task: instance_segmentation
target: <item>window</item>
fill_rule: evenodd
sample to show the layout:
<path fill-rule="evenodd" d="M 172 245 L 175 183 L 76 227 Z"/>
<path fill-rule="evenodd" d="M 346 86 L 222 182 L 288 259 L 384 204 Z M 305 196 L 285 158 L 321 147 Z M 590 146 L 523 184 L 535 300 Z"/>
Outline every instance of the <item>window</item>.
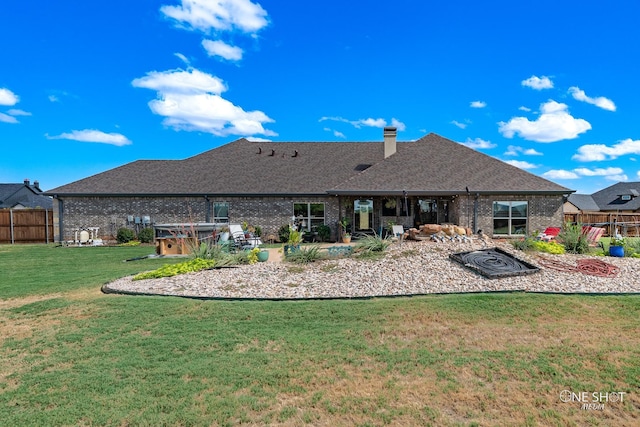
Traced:
<path fill-rule="evenodd" d="M 528 202 L 522 201 L 502 202 L 493 202 L 493 231 L 494 235 L 507 235 L 526 234 L 527 230 L 528 206 Z"/>
<path fill-rule="evenodd" d="M 324 203 L 294 203 L 294 215 L 296 218 L 296 222 L 300 225 L 300 229 L 303 230 L 310 231 L 319 225 L 323 225 L 325 222 L 325 207 Z"/>
<path fill-rule="evenodd" d="M 229 202 L 213 202 L 213 222 L 218 223 L 229 223 L 229 217 L 228 213 L 229 209 Z"/>

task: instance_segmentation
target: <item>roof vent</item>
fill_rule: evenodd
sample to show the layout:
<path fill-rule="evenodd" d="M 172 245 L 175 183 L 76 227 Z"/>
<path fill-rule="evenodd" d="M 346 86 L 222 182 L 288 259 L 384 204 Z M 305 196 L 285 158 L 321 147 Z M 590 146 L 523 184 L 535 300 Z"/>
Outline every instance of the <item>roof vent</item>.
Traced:
<path fill-rule="evenodd" d="M 274 156 L 275 154 L 275 150 L 273 149 L 271 149 L 271 154 L 270 152 L 269 156 Z"/>
<path fill-rule="evenodd" d="M 367 169 L 373 165 L 370 164 L 358 164 L 354 169 L 354 170 L 359 172 Z"/>
<path fill-rule="evenodd" d="M 261 147 L 258 147 L 258 152 L 255 154 L 261 154 L 262 152 L 262 151 Z"/>
<path fill-rule="evenodd" d="M 299 154 L 297 150 L 294 150 L 294 155 L 293 153 L 292 157 L 298 157 L 298 153 Z"/>

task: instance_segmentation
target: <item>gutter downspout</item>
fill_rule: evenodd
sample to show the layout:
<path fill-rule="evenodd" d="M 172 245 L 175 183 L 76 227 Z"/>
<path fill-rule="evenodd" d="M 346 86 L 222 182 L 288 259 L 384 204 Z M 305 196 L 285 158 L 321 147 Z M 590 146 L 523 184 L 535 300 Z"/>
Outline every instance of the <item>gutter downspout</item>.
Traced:
<path fill-rule="evenodd" d="M 478 203 L 479 195 L 477 192 L 474 199 L 473 218 L 473 230 L 474 234 L 477 233 L 478 212 Z"/>

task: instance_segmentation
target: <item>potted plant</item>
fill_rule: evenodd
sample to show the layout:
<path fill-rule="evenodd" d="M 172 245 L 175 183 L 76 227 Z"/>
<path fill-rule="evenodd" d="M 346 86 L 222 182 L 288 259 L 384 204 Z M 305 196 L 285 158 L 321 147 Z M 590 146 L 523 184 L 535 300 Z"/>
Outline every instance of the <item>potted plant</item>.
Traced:
<path fill-rule="evenodd" d="M 609 255 L 615 257 L 624 257 L 624 251 L 625 241 L 623 237 L 617 235 L 611 237 L 609 248 Z"/>
<path fill-rule="evenodd" d="M 300 244 L 302 240 L 302 233 L 292 228 L 290 228 L 287 242 L 284 247 L 285 256 L 290 253 L 299 250 Z"/>
<path fill-rule="evenodd" d="M 351 239 L 351 234 L 347 231 L 349 223 L 347 218 L 345 216 L 340 222 L 341 227 L 342 231 L 342 239 L 343 243 L 350 243 Z"/>

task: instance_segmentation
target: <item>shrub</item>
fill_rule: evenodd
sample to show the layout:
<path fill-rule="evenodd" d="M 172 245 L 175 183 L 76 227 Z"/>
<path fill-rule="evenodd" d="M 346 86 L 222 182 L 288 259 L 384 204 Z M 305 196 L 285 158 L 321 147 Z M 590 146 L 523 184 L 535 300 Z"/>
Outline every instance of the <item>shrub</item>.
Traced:
<path fill-rule="evenodd" d="M 135 234 L 133 230 L 123 227 L 118 229 L 116 239 L 119 244 L 127 243 L 135 239 Z"/>
<path fill-rule="evenodd" d="M 287 242 L 289 239 L 290 227 L 288 224 L 281 226 L 278 231 L 278 237 L 280 242 Z"/>
<path fill-rule="evenodd" d="M 291 252 L 285 257 L 287 261 L 299 264 L 305 264 L 313 262 L 323 258 L 322 254 L 318 246 L 313 246 L 306 248 L 302 248 L 299 250 Z"/>
<path fill-rule="evenodd" d="M 133 280 L 138 280 L 168 277 L 191 272 L 196 272 L 208 268 L 212 268 L 215 264 L 215 260 L 206 260 L 198 258 L 184 262 L 164 266 L 152 271 L 141 273 L 133 277 Z"/>
<path fill-rule="evenodd" d="M 521 238 L 514 240 L 510 242 L 515 249 L 522 251 L 528 251 L 534 249 L 534 245 L 536 241 L 533 238 L 529 237 L 523 237 L 525 238 Z"/>
<path fill-rule="evenodd" d="M 372 236 L 367 236 L 360 240 L 356 246 L 356 252 L 384 252 L 388 248 L 391 243 L 391 240 L 377 235 Z"/>
<path fill-rule="evenodd" d="M 143 228 L 138 234 L 138 240 L 142 243 L 150 243 L 154 241 L 155 235 L 153 228 Z"/>
<path fill-rule="evenodd" d="M 331 234 L 331 230 L 329 226 L 322 224 L 317 227 L 317 232 L 318 236 L 322 242 L 329 240 Z"/>
<path fill-rule="evenodd" d="M 589 250 L 589 245 L 585 235 L 582 232 L 582 225 L 579 223 L 573 224 L 566 222 L 556 239 L 560 243 L 564 246 L 566 251 L 570 253 L 581 254 L 587 253 Z"/>
<path fill-rule="evenodd" d="M 533 241 L 532 248 L 537 251 L 552 254 L 565 254 L 565 247 L 557 242 Z"/>

